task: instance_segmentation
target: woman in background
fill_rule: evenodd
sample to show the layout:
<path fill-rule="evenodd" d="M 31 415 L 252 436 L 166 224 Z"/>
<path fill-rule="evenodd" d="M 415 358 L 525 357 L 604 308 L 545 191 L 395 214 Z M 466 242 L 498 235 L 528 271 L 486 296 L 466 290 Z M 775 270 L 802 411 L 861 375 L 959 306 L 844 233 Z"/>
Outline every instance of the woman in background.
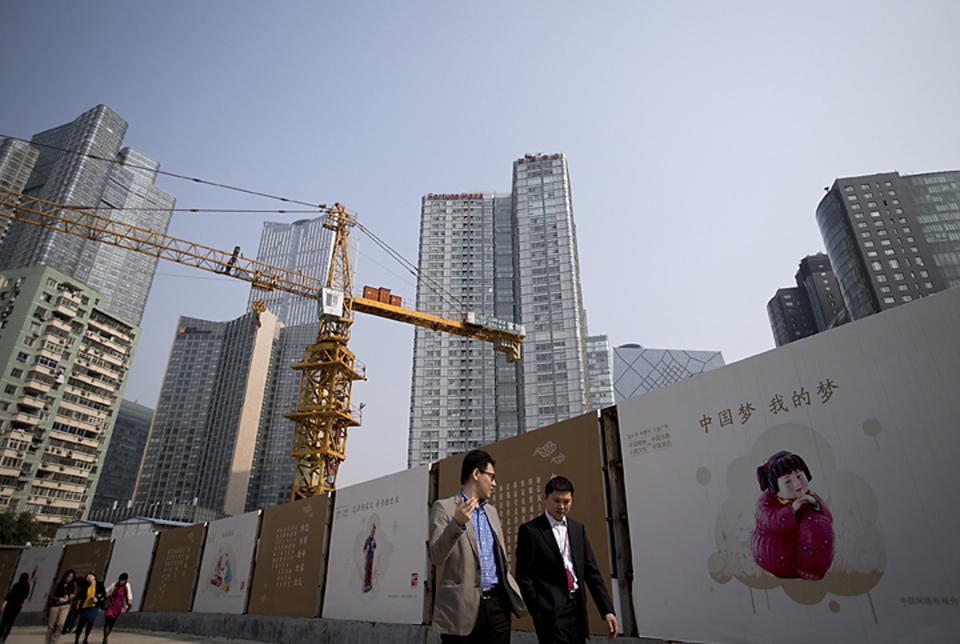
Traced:
<path fill-rule="evenodd" d="M 103 583 L 97 580 L 95 573 L 89 572 L 79 586 L 75 602 L 78 612 L 78 622 L 75 633 L 75 644 L 79 644 L 81 632 L 84 634 L 83 644 L 89 644 L 88 639 L 98 613 L 106 595 Z"/>
<path fill-rule="evenodd" d="M 60 636 L 76 595 L 76 586 L 75 573 L 73 569 L 67 569 L 51 594 L 48 601 L 48 628 L 46 636 L 46 644 L 56 644 Z"/>
<path fill-rule="evenodd" d="M 107 599 L 106 603 L 103 644 L 107 644 L 108 638 L 121 612 L 129 612 L 132 605 L 132 590 L 128 582 L 128 574 L 125 572 L 120 574 L 118 581 L 107 588 L 106 593 Z"/>

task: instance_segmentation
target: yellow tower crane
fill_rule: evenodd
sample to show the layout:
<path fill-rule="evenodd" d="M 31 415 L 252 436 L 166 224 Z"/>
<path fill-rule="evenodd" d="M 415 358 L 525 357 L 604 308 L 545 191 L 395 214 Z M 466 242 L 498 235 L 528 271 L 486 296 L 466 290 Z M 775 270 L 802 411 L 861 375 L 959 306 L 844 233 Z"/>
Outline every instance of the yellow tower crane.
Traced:
<path fill-rule="evenodd" d="M 249 282 L 255 288 L 267 291 L 278 290 L 317 300 L 320 325 L 317 340 L 306 348 L 304 360 L 292 367 L 301 373 L 297 410 L 284 415 L 295 423 L 291 454 L 296 460 L 291 500 L 334 491 L 339 464 L 345 459 L 345 447 L 348 428 L 360 425 L 351 408 L 352 382 L 366 377 L 356 369 L 354 354 L 347 347 L 355 311 L 492 343 L 495 350 L 505 353 L 509 363 L 520 358 L 520 344 L 525 336 L 523 326 L 467 311 L 462 320 L 447 319 L 369 298 L 352 296 L 352 277 L 347 248 L 348 230 L 358 222 L 339 203 L 331 207 L 319 206 L 325 214 L 324 227 L 334 231 L 333 253 L 325 280 L 243 257 L 238 246 L 230 253 L 104 217 L 97 208 L 57 204 L 0 187 L 0 216 L 14 220 L 160 258 Z M 257 314 L 266 310 L 262 301 L 253 305 Z"/>

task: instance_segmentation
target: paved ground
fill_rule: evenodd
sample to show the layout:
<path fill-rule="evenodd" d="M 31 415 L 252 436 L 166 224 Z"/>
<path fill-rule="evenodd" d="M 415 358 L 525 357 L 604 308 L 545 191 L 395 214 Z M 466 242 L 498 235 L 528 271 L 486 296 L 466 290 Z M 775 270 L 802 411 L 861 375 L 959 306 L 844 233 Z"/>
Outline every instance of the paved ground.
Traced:
<path fill-rule="evenodd" d="M 170 644 L 177 643 L 200 644 L 222 644 L 229 642 L 236 644 L 263 644 L 236 640 L 203 638 L 187 635 L 181 635 L 173 633 L 148 633 L 127 631 L 116 629 L 111 634 L 109 640 L 110 644 Z M 45 630 L 39 626 L 19 626 L 15 624 L 5 644 L 39 644 L 44 642 Z M 90 634 L 89 644 L 101 644 L 103 635 L 102 626 L 98 623 L 97 627 Z M 73 634 L 61 636 L 58 644 L 73 644 Z M 121 618 L 118 626 L 123 623 Z"/>

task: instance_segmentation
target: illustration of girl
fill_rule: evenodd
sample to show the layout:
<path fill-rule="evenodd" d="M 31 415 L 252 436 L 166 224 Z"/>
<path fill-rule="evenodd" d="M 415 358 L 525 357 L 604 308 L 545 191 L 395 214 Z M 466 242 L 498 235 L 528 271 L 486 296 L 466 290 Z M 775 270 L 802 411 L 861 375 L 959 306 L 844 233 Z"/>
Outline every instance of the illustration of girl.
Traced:
<path fill-rule="evenodd" d="M 372 588 L 372 576 L 374 559 L 374 555 L 376 547 L 375 534 L 377 525 L 373 524 L 369 535 L 364 544 L 363 550 L 365 557 L 364 577 L 362 589 L 364 593 L 369 592 Z"/>
<path fill-rule="evenodd" d="M 756 526 L 751 536 L 751 551 L 755 561 L 761 568 L 780 578 L 822 579 L 832 563 L 834 554 L 834 536 L 832 515 L 821 497 L 809 489 L 809 482 L 812 478 L 808 467 L 800 456 L 787 451 L 780 451 L 770 457 L 756 472 L 762 495 L 758 501 L 755 514 Z"/>

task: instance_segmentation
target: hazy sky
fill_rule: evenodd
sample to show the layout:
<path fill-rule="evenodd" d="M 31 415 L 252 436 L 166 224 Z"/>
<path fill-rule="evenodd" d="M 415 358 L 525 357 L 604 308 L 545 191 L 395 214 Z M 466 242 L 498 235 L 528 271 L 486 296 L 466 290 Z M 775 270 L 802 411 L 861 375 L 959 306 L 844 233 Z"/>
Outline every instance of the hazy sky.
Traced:
<path fill-rule="evenodd" d="M 107 104 L 130 123 L 124 143 L 157 159 L 164 170 L 316 203 L 343 202 L 370 229 L 416 263 L 420 197 L 429 192 L 510 191 L 512 161 L 526 153 L 565 153 L 569 163 L 589 331 L 608 335 L 612 346 L 630 342 L 652 347 L 721 350 L 728 364 L 774 347 L 764 306 L 778 287 L 791 286 L 799 259 L 824 247 L 813 215 L 824 190 L 836 177 L 896 170 L 911 173 L 960 168 L 960 37 L 960 4 L 952 0 L 908 2 L 521 2 L 63 2 L 10 0 L 4 4 L 4 32 L 0 40 L 0 134 L 25 137 L 71 120 L 98 103 Z M 412 328 L 358 314 L 350 347 L 367 367 L 368 381 L 354 384 L 354 403 L 366 402 L 362 427 L 352 430 L 340 486 L 406 468 Z M 244 283 L 164 262 L 154 283 L 125 397 L 154 408 L 178 315 L 229 321 L 245 312 L 249 290 Z M 174 236 L 255 257 L 263 220 L 293 221 L 293 216 L 177 214 L 168 232 Z M 184 208 L 278 209 L 278 203 L 161 176 L 158 182 Z M 362 236 L 356 283 L 388 286 L 413 303 L 415 279 Z"/>

